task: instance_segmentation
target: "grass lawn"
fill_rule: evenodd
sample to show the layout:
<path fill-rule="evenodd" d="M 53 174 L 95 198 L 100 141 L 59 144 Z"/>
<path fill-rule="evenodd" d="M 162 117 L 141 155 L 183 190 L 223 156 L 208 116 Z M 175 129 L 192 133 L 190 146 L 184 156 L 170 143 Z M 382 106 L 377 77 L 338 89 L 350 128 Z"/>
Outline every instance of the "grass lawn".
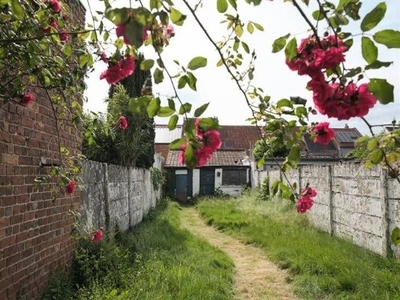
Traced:
<path fill-rule="evenodd" d="M 55 278 L 49 285 L 42 299 L 103 299 L 178 300 L 232 299 L 233 263 L 227 255 L 204 241 L 196 238 L 187 231 L 180 228 L 180 208 L 178 204 L 173 202 L 165 202 L 149 215 L 146 220 L 134 228 L 131 232 L 120 234 L 116 237 L 116 241 L 103 241 L 97 244 L 82 242 L 76 253 L 74 265 L 72 274 L 63 274 Z"/>
<path fill-rule="evenodd" d="M 282 268 L 289 269 L 291 276 L 290 280 L 294 287 L 294 291 L 298 297 L 305 299 L 360 299 L 367 300 L 400 299 L 400 261 L 391 259 L 387 259 L 356 246 L 349 242 L 335 238 L 310 226 L 305 215 L 296 214 L 294 205 L 283 200 L 265 201 L 258 200 L 254 191 L 239 198 L 226 200 L 204 199 L 197 204 L 197 209 L 205 220 L 210 224 L 236 237 L 244 242 L 253 244 L 263 249 L 268 257 Z"/>

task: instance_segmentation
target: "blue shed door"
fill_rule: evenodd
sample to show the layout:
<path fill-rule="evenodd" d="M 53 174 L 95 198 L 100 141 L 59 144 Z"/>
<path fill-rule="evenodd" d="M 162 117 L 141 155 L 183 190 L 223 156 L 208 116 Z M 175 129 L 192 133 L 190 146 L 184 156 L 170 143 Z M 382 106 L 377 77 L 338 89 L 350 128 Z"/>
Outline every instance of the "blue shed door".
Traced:
<path fill-rule="evenodd" d="M 210 195 L 214 194 L 215 186 L 215 173 L 214 169 L 200 169 L 200 195 Z"/>
<path fill-rule="evenodd" d="M 175 195 L 178 201 L 182 202 L 186 202 L 187 198 L 187 174 L 176 174 L 175 177 L 176 183 L 175 181 L 175 186 L 176 190 L 175 191 Z"/>

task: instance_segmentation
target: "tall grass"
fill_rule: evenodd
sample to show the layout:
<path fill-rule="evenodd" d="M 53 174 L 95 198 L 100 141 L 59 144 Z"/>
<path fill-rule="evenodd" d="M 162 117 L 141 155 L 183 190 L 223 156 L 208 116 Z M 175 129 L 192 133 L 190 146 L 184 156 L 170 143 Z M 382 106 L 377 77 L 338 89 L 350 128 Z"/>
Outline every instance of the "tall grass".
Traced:
<path fill-rule="evenodd" d="M 131 299 L 150 300 L 160 299 L 164 300 L 195 299 L 201 300 L 208 299 L 232 299 L 233 262 L 224 253 L 202 240 L 196 238 L 187 231 L 180 228 L 180 209 L 177 203 L 169 202 L 165 206 L 151 213 L 148 218 L 130 232 L 119 234 L 116 241 L 106 241 L 94 245 L 89 243 L 83 244 L 78 248 L 74 268 L 74 274 L 67 290 L 60 291 L 64 286 L 50 285 L 48 291 L 44 294 L 43 299 Z"/>
<path fill-rule="evenodd" d="M 294 205 L 283 200 L 264 201 L 256 200 L 256 195 L 252 193 L 237 199 L 218 201 L 205 199 L 197 204 L 197 208 L 207 222 L 247 243 L 255 244 L 264 250 L 268 257 L 281 267 L 289 270 L 295 293 L 300 297 L 306 299 L 400 299 L 400 264 L 398 260 L 387 259 L 354 245 L 347 241 L 332 237 L 310 226 L 305 216 L 295 213 Z"/>

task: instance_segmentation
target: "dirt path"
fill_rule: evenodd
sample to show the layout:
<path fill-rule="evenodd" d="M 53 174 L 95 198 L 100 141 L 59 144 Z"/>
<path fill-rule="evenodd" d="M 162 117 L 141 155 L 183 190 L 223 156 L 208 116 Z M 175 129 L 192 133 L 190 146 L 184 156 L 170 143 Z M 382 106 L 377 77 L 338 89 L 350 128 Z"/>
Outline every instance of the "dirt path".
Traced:
<path fill-rule="evenodd" d="M 230 256 L 235 264 L 234 293 L 235 299 L 241 300 L 244 299 L 258 300 L 273 299 L 296 299 L 290 289 L 290 285 L 284 280 L 288 276 L 286 272 L 278 268 L 276 265 L 269 261 L 260 249 L 250 245 L 246 245 L 240 242 L 236 239 L 219 231 L 212 227 L 206 225 L 194 208 L 183 208 L 182 217 L 182 226 L 194 234 L 209 241 L 213 245 L 219 248 Z"/>

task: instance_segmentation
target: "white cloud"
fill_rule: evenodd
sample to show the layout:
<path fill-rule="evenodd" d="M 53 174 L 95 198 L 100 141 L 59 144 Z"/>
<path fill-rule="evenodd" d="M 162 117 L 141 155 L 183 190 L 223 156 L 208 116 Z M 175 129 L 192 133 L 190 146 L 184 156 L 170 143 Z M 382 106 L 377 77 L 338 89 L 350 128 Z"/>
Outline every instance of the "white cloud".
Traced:
<path fill-rule="evenodd" d="M 173 59 L 177 59 L 185 66 L 193 56 L 204 56 L 208 58 L 208 64 L 207 68 L 196 70 L 198 92 L 194 92 L 187 88 L 178 91 L 179 95 L 183 102 L 191 102 L 195 108 L 206 102 L 211 102 L 206 112 L 207 116 L 218 116 L 221 124 L 245 124 L 245 120 L 251 115 L 243 97 L 234 82 L 223 67 L 214 67 L 219 58 L 217 52 L 206 38 L 187 10 L 182 7 L 180 11 L 187 13 L 188 17 L 183 27 L 175 27 L 176 35 L 163 53 L 163 57 L 171 74 L 176 71 Z M 262 24 L 265 32 L 256 32 L 252 35 L 246 35 L 245 39 L 251 48 L 255 48 L 257 54 L 255 78 L 254 83 L 262 89 L 275 100 L 291 96 L 301 96 L 311 100 L 311 93 L 305 89 L 308 78 L 299 76 L 288 69 L 284 62 L 284 53 L 271 54 L 272 44 L 275 39 L 288 33 L 295 33 L 299 39 L 307 36 L 307 25 L 291 4 L 275 1 L 263 1 L 262 5 L 254 7 L 242 3 L 241 16 L 243 20 L 249 20 Z M 366 118 L 373 124 L 388 123 L 399 116 L 400 51 L 393 49 L 389 50 L 384 47 L 380 47 L 380 60 L 394 62 L 391 67 L 375 71 L 367 72 L 369 77 L 385 78 L 395 86 L 395 103 L 385 106 L 377 105 Z M 108 83 L 99 80 L 100 72 L 106 68 L 105 63 L 98 63 L 95 71 L 87 81 L 88 89 L 85 94 L 88 100 L 84 107 L 89 110 L 98 111 L 104 111 L 106 107 L 103 101 L 107 96 L 108 90 Z M 221 40 L 226 28 L 226 24 L 219 24 L 224 17 L 217 13 L 215 7 L 215 1 L 203 1 L 203 6 L 198 9 L 198 15 L 209 33 L 216 41 Z M 387 20 L 378 26 L 375 30 L 380 30 L 389 27 L 400 29 L 400 7 L 397 0 L 388 0 Z M 347 55 L 347 62 L 349 66 L 364 65 L 360 52 L 360 44 L 356 41 L 352 49 Z M 343 126 L 347 124 L 352 127 L 358 127 L 364 134 L 369 131 L 360 119 L 353 118 L 345 122 L 329 120 L 335 126 Z M 167 79 L 161 85 L 153 85 L 153 91 L 162 95 L 173 96 L 173 91 Z M 362 16 L 376 5 L 375 1 L 365 1 L 361 11 Z M 156 58 L 155 54 L 149 49 L 144 49 L 146 58 Z M 328 120 L 324 116 L 312 117 L 312 121 Z M 156 122 L 167 122 L 166 118 Z M 352 32 L 358 33 L 354 26 Z"/>

